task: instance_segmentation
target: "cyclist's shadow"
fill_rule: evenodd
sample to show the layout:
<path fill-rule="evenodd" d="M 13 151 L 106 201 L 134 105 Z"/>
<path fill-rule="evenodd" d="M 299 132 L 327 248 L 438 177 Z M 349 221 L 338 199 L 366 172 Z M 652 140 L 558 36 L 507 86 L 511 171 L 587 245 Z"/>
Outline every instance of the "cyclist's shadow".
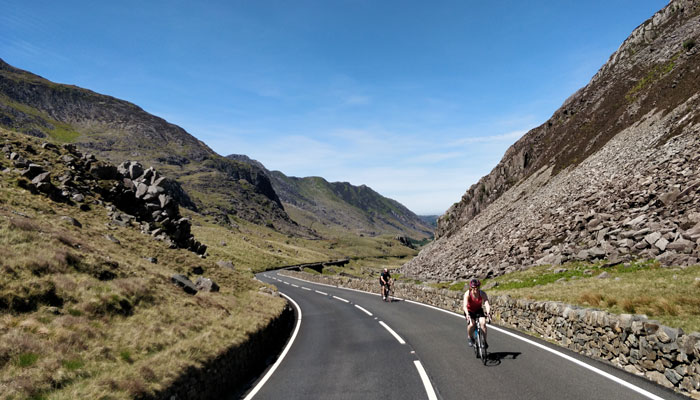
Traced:
<path fill-rule="evenodd" d="M 486 366 L 496 366 L 501 364 L 502 360 L 507 359 L 515 359 L 522 353 L 518 352 L 496 352 L 487 354 L 487 361 Z"/>

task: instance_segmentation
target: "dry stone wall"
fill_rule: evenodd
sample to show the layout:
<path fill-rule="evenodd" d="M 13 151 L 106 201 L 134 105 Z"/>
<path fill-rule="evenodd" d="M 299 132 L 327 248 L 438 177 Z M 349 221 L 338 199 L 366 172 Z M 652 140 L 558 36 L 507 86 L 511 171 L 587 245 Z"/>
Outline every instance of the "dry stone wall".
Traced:
<path fill-rule="evenodd" d="M 288 306 L 281 314 L 267 325 L 254 334 L 245 342 L 232 346 L 217 357 L 206 362 L 199 368 L 190 368 L 174 382 L 156 394 L 145 399 L 147 400 L 199 400 L 242 397 L 243 392 L 247 389 L 254 378 L 263 372 L 269 360 L 280 353 L 289 336 L 294 325 L 294 311 Z"/>
<path fill-rule="evenodd" d="M 504 296 L 491 296 L 490 300 L 494 311 L 494 322 L 503 326 L 536 334 L 547 340 L 589 357 L 606 362 L 628 372 L 645 378 L 696 399 L 700 399 L 700 332 L 687 334 L 680 329 L 665 326 L 642 315 L 616 315 L 603 311 L 578 307 L 558 302 L 532 301 Z M 461 313 L 463 293 L 420 285 L 397 282 L 395 286 L 395 295 L 455 312 Z M 345 276 L 330 276 L 291 271 L 284 271 L 286 275 L 325 284 L 378 293 L 378 285 L 376 280 L 359 279 Z"/>

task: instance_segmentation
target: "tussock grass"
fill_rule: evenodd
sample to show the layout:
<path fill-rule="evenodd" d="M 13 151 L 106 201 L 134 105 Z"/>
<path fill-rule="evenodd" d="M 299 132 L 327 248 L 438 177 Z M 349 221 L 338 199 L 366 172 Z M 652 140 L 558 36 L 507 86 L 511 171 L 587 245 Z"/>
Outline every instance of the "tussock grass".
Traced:
<path fill-rule="evenodd" d="M 594 307 L 598 307 L 603 300 L 603 296 L 599 293 L 589 292 L 591 291 L 586 291 L 581 293 L 578 300 L 582 303 L 587 304 Z"/>
<path fill-rule="evenodd" d="M 124 399 L 150 395 L 166 386 L 189 368 L 197 367 L 231 346 L 240 343 L 282 311 L 285 301 L 279 297 L 263 294 L 258 290 L 265 285 L 254 280 L 244 259 L 234 271 L 216 266 L 216 260 L 226 258 L 226 253 L 214 251 L 220 256 L 203 259 L 186 250 L 173 250 L 134 229 L 109 225 L 105 209 L 96 205 L 86 212 L 77 207 L 53 202 L 42 195 L 34 195 L 17 186 L 15 174 L 0 174 L 0 305 L 0 399 L 42 398 L 47 399 L 103 398 Z M 199 267 L 222 288 L 219 292 L 188 295 L 170 282 L 170 276 L 179 272 L 195 279 L 194 268 Z M 263 269 L 268 260 L 263 254 L 277 254 L 278 243 L 262 231 L 249 234 L 257 244 L 270 242 L 273 248 L 254 246 L 247 258 L 265 260 L 252 266 Z M 32 143 L 38 160 L 54 161 L 57 154 L 46 151 L 31 139 L 13 135 L 19 147 Z M 227 237 L 230 233 L 220 226 L 210 226 L 211 238 Z M 61 221 L 61 216 L 73 217 L 81 222 L 82 229 Z M 104 238 L 109 234 L 119 238 L 121 245 Z M 203 240 L 213 249 L 219 241 Z M 0 168 L 9 167 L 8 161 L 2 158 Z M 156 257 L 157 263 L 148 262 L 147 257 Z M 319 259 L 328 259 L 327 255 L 318 252 Z M 0 140 L 8 135 L 0 130 Z M 60 172 L 52 169 L 52 177 Z M 238 239 L 242 233 L 231 234 Z"/>

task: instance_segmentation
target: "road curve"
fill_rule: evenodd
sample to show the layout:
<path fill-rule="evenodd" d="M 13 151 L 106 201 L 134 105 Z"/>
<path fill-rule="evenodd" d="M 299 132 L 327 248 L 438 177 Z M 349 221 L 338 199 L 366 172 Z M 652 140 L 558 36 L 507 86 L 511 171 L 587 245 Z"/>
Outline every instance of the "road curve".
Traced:
<path fill-rule="evenodd" d="M 590 399 L 613 398 L 617 400 L 648 399 L 687 399 L 678 394 L 633 375 L 542 341 L 494 326 L 489 332 L 490 358 L 485 367 L 467 345 L 464 319 L 454 314 L 402 300 L 384 303 L 378 295 L 317 284 L 279 275 L 275 272 L 258 274 L 258 279 L 275 285 L 301 309 L 302 315 L 297 336 L 273 373 L 251 391 L 246 399 L 404 399 Z"/>

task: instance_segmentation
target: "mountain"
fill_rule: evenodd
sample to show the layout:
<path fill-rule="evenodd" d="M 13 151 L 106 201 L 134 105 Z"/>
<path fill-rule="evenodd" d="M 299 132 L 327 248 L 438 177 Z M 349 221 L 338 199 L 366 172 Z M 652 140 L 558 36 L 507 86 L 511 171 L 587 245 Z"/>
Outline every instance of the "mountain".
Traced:
<path fill-rule="evenodd" d="M 418 216 L 425 224 L 434 229 L 437 228 L 437 221 L 440 216 L 438 215 L 420 215 Z"/>
<path fill-rule="evenodd" d="M 538 264 L 560 264 L 568 261 L 606 259 L 615 262 L 632 258 L 654 258 L 667 265 L 688 265 L 697 263 L 700 234 L 700 172 L 697 167 L 700 163 L 700 60 L 697 43 L 700 38 L 700 2 L 687 0 L 673 0 L 651 18 L 635 29 L 585 87 L 573 94 L 545 123 L 529 132 L 508 149 L 498 165 L 469 189 L 438 221 L 436 240 L 403 268 L 402 272 L 410 276 L 447 279 L 492 276 Z"/>
<path fill-rule="evenodd" d="M 297 222 L 320 232 L 337 231 L 349 231 L 359 234 L 372 236 L 380 234 L 406 235 L 415 239 L 424 239 L 432 236 L 432 227 L 397 201 L 384 197 L 365 185 L 355 186 L 345 182 L 329 182 L 320 177 L 289 177 L 278 171 L 269 171 L 259 162 L 243 155 L 230 155 L 226 158 L 247 163 L 264 170 L 269 177 L 274 189 L 288 213 Z"/>
<path fill-rule="evenodd" d="M 0 60 L 0 127 L 38 137 L 49 137 L 60 142 L 74 143 L 83 151 L 116 164 L 129 160 L 138 161 L 145 165 L 152 166 L 181 184 L 184 190 L 177 200 L 184 206 L 210 216 L 223 223 L 234 223 L 236 218 L 274 227 L 280 231 L 313 238 L 314 233 L 295 224 L 286 213 L 266 174 L 257 166 L 221 157 L 203 143 L 181 128 L 146 112 L 134 104 L 74 86 L 54 83 L 34 74 L 15 68 Z"/>

